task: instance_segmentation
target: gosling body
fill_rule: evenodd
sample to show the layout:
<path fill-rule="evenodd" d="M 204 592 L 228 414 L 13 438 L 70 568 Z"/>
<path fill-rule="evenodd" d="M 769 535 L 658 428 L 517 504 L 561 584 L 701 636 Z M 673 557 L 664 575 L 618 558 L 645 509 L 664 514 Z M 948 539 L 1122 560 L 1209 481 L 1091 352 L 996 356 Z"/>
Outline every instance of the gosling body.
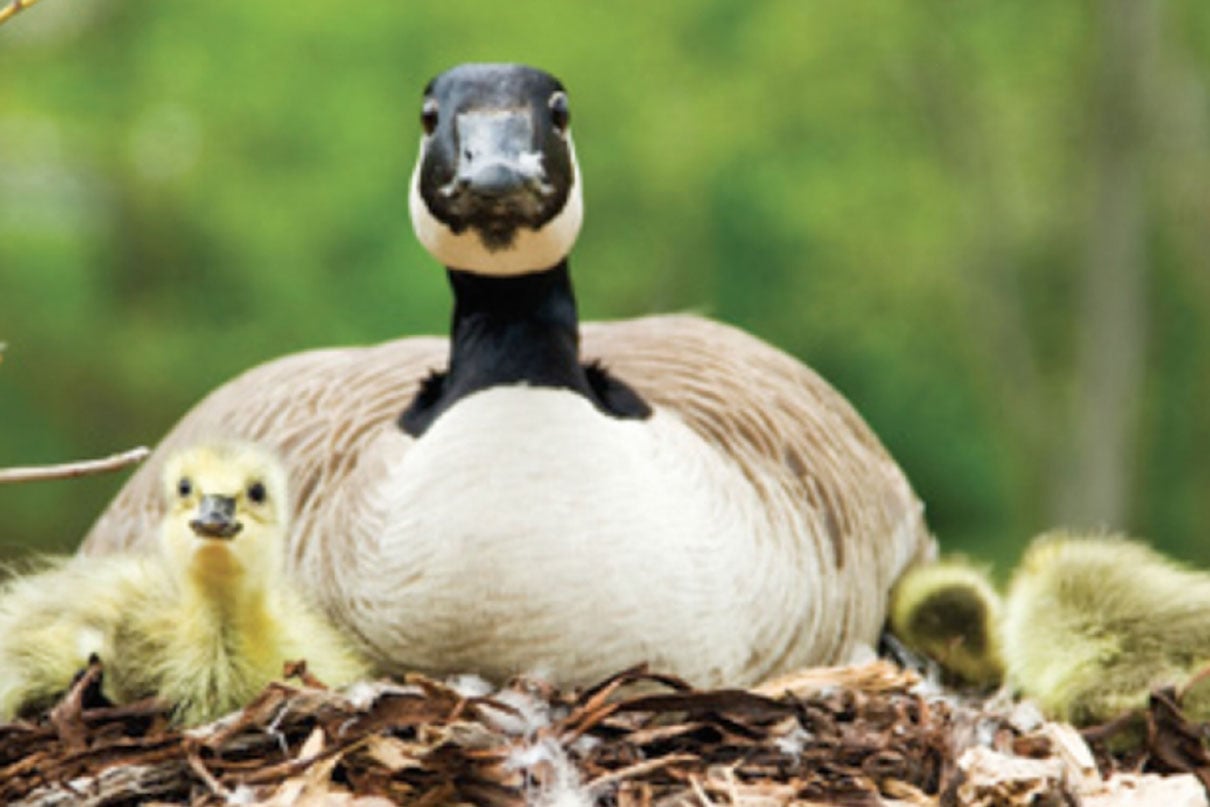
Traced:
<path fill-rule="evenodd" d="M 1020 693 L 1035 700 L 1048 716 L 1082 725 L 1101 723 L 1146 705 L 1151 689 L 1166 685 L 1182 685 L 1210 661 L 1210 575 L 1175 563 L 1141 543 L 1114 536 L 1093 536 L 1054 532 L 1034 540 L 1011 580 L 1003 625 L 1003 641 L 1009 681 Z M 1187 693 L 1185 706 L 1196 719 L 1210 719 L 1210 693 L 1201 685 Z"/>
<path fill-rule="evenodd" d="M 0 589 L 0 721 L 49 708 L 70 685 L 75 675 L 87 666 L 91 658 L 115 659 L 114 629 L 143 591 L 158 585 L 162 573 L 152 559 L 125 553 L 98 558 L 43 558 L 33 568 L 9 578 Z"/>

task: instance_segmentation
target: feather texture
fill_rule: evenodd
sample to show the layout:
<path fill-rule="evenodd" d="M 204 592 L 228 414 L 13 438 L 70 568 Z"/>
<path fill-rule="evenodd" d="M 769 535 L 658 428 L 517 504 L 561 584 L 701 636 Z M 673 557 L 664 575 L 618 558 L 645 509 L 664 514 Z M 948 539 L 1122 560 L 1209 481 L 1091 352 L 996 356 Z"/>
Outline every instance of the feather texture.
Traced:
<path fill-rule="evenodd" d="M 1166 685 L 1181 686 L 1210 662 L 1210 575 L 1175 563 L 1144 544 L 1112 535 L 1083 535 L 1057 531 L 1040 536 L 1030 545 L 1010 584 L 1004 616 L 1003 647 L 1009 682 L 1023 694 L 1036 700 L 1048 716 L 1082 725 L 1104 722 L 1126 711 L 1145 708 L 1151 689 Z M 1210 687 L 1204 679 L 1187 694 L 1183 705 L 1193 719 L 1204 720 L 1210 717 Z"/>
<path fill-rule="evenodd" d="M 8 579 L 0 589 L 0 721 L 20 713 L 48 708 L 71 685 L 74 675 L 86 668 L 92 655 L 107 660 L 114 657 L 113 627 L 120 622 L 140 592 L 156 586 L 162 576 L 152 558 L 118 554 L 102 558 L 40 558 L 35 567 Z"/>
<path fill-rule="evenodd" d="M 910 569 L 902 576 L 892 591 L 889 618 L 890 630 L 913 650 L 923 653 L 935 660 L 949 677 L 969 685 L 988 687 L 998 685 L 1003 678 L 1004 666 L 1000 648 L 1001 599 L 990 579 L 988 571 L 961 557 L 951 556 L 934 563 L 921 564 Z"/>

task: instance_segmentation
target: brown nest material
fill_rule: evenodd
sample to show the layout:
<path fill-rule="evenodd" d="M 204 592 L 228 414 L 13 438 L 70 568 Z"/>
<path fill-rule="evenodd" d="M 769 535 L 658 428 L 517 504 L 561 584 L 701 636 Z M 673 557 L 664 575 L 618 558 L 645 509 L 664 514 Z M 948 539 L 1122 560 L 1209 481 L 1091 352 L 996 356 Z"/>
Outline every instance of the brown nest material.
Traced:
<path fill-rule="evenodd" d="M 183 731 L 171 725 L 165 705 L 148 701 L 118 707 L 88 708 L 102 671 L 94 664 L 55 709 L 38 721 L 0 725 L 0 803 L 13 805 L 224 804 L 325 805 L 586 805 L 987 804 L 1134 804 L 1155 797 L 1172 807 L 1205 797 L 1195 777 L 1121 773 L 1106 783 L 1082 740 L 1071 728 L 1022 719 L 1012 711 L 924 693 L 917 676 L 882 661 L 860 667 L 810 670 L 752 689 L 696 690 L 677 679 L 631 668 L 585 691 L 565 692 L 526 678 L 494 691 L 476 680 L 442 682 L 412 675 L 402 683 L 359 684 L 343 694 L 327 691 L 298 664 L 286 673 L 300 685 L 273 684 L 242 711 L 205 727 Z M 1174 710 L 1151 731 L 1168 753 L 1130 762 L 1138 771 L 1150 764 L 1204 776 L 1210 768 L 1199 740 Z"/>

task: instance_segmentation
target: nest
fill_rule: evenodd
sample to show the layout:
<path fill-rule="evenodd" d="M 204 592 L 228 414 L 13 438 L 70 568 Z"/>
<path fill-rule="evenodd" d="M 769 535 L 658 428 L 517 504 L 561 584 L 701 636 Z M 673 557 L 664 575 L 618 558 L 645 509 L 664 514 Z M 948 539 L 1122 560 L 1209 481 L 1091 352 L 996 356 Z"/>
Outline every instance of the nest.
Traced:
<path fill-rule="evenodd" d="M 695 690 L 680 680 L 636 667 L 583 691 L 563 691 L 524 677 L 496 690 L 473 678 L 441 682 L 413 675 L 398 683 L 359 684 L 342 693 L 327 690 L 298 664 L 287 670 L 287 683 L 274 683 L 242 711 L 197 729 L 174 728 L 167 705 L 152 700 L 119 706 L 92 706 L 103 670 L 93 665 L 47 716 L 0 726 L 0 802 L 11 805 L 226 804 L 323 805 L 563 805 L 1016 804 L 1135 804 L 1155 798 L 1170 806 L 1205 803 L 1202 783 L 1210 782 L 1210 767 L 1198 728 L 1184 721 L 1174 703 L 1158 694 L 1148 713 L 1148 745 L 1129 758 L 1115 758 L 1103 749 L 1108 729 L 1089 747 L 1072 728 L 1028 716 L 1028 709 L 942 695 L 887 661 L 859 667 L 809 670 L 752 689 Z"/>

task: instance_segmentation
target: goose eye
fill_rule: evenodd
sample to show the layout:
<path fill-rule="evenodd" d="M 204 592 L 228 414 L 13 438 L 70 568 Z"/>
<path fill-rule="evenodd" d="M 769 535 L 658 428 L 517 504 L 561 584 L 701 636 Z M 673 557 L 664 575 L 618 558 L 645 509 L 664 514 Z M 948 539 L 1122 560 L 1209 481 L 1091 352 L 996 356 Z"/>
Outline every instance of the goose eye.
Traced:
<path fill-rule="evenodd" d="M 182 477 L 179 481 L 177 487 L 177 491 L 182 498 L 191 495 L 192 491 L 192 486 L 191 482 L 188 478 Z"/>
<path fill-rule="evenodd" d="M 264 485 L 260 482 L 255 482 L 248 487 L 247 494 L 250 500 L 259 504 L 264 502 L 268 496 Z"/>
<path fill-rule="evenodd" d="M 438 121 L 438 103 L 434 98 L 429 98 L 424 101 L 421 113 L 421 120 L 422 126 L 426 134 L 430 135 L 435 131 Z"/>
<path fill-rule="evenodd" d="M 551 114 L 551 119 L 553 124 L 560 133 L 565 132 L 570 122 L 570 114 L 568 106 L 568 100 L 566 94 L 561 91 L 556 91 L 550 98 L 548 102 Z"/>

